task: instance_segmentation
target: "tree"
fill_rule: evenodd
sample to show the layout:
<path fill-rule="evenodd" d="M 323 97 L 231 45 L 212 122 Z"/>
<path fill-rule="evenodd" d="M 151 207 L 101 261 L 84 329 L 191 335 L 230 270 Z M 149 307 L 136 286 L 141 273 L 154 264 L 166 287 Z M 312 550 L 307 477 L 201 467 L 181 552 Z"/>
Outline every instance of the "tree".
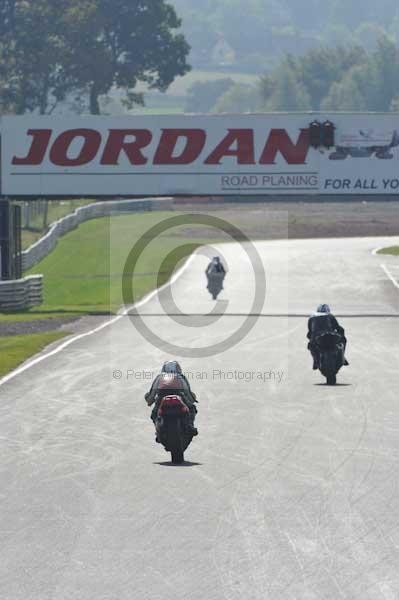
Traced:
<path fill-rule="evenodd" d="M 181 25 L 174 9 L 163 0 L 56 0 L 0 0 L 0 105 L 4 109 L 18 113 L 37 110 L 42 114 L 51 112 L 58 103 L 74 91 L 78 100 L 88 95 L 90 110 L 93 114 L 99 114 L 99 95 L 108 93 L 113 86 L 127 91 L 127 103 L 142 102 L 142 95 L 135 92 L 135 86 L 140 81 L 147 83 L 150 88 L 165 90 L 177 75 L 183 75 L 190 69 L 185 60 L 189 51 L 189 47 L 182 34 L 174 32 Z"/>
<path fill-rule="evenodd" d="M 309 110 L 311 101 L 309 95 L 304 86 L 298 79 L 294 70 L 288 64 L 284 64 L 277 72 L 274 79 L 274 90 L 269 100 L 266 104 L 266 109 L 274 111 L 298 111 Z"/>
<path fill-rule="evenodd" d="M 390 107 L 393 98 L 397 97 L 399 90 L 399 53 L 394 43 L 388 37 L 384 36 L 379 38 L 376 50 L 372 57 L 371 66 L 374 70 L 376 82 L 376 104 L 371 109 L 373 110 L 388 111 Z"/>
<path fill-rule="evenodd" d="M 256 112 L 260 107 L 260 98 L 258 89 L 244 84 L 236 84 L 229 88 L 219 99 L 213 109 L 213 112 L 220 113 L 237 113 Z"/>
<path fill-rule="evenodd" d="M 273 110 L 319 110 L 322 101 L 329 93 L 332 84 L 340 81 L 346 72 L 355 66 L 367 63 L 367 54 L 361 47 L 339 47 L 335 48 L 325 47 L 310 49 L 303 57 L 296 57 L 291 54 L 287 54 L 271 74 L 264 75 L 260 81 L 260 89 L 265 105 Z"/>
<path fill-rule="evenodd" d="M 260 96 L 264 104 L 268 103 L 272 95 L 274 90 L 275 84 L 273 76 L 268 74 L 264 74 L 259 78 L 258 87 Z"/>
<path fill-rule="evenodd" d="M 212 51 L 218 41 L 220 34 L 217 28 L 214 16 L 215 9 L 214 4 L 211 0 L 197 0 L 191 5 L 185 0 L 169 0 L 174 6 L 178 14 L 182 16 L 182 26 L 185 36 L 190 42 L 191 49 L 190 56 L 190 61 L 197 66 L 209 65 L 211 58 Z"/>
<path fill-rule="evenodd" d="M 190 113 L 209 113 L 220 97 L 235 84 L 231 78 L 221 78 L 211 81 L 196 81 L 188 90 L 185 108 L 185 112 Z"/>
<path fill-rule="evenodd" d="M 368 47 L 369 41 L 375 42 L 375 33 L 379 27 L 393 35 L 398 35 L 399 6 L 397 0 L 322 0 L 217 0 L 169 0 L 177 9 L 183 18 L 183 30 L 192 44 L 194 51 L 192 59 L 203 66 L 216 35 L 220 35 L 231 45 L 235 52 L 237 63 L 246 69 L 250 66 L 250 55 L 261 53 L 268 57 L 267 63 L 289 51 L 293 52 L 297 57 L 303 55 L 309 48 L 327 44 L 332 45 L 360 42 Z"/>
<path fill-rule="evenodd" d="M 19 114 L 36 110 L 43 114 L 51 112 L 60 100 L 64 99 L 69 92 L 81 81 L 73 76 L 69 65 L 72 58 L 71 32 L 81 31 L 83 25 L 92 18 L 93 6 L 91 0 L 60 0 L 56 3 L 49 0 L 0 0 L 0 15 L 1 19 L 0 38 L 0 102 L 4 109 Z"/>
<path fill-rule="evenodd" d="M 322 110 L 345 111 L 362 111 L 367 110 L 367 102 L 362 93 L 355 79 L 351 73 L 340 82 L 336 82 L 332 84 L 330 91 L 327 97 L 322 101 L 321 106 Z"/>
<path fill-rule="evenodd" d="M 151 89 L 166 90 L 176 76 L 186 74 L 190 68 L 186 61 L 190 48 L 182 34 L 174 32 L 182 25 L 173 7 L 161 0 L 93 0 L 97 7 L 95 23 L 88 26 L 77 50 L 77 55 L 82 59 L 78 69 L 83 74 L 82 83 L 88 82 L 90 112 L 95 115 L 100 113 L 99 96 L 108 93 L 113 86 L 127 91 L 127 103 L 130 107 L 136 102 L 142 102 L 142 95 L 135 92 L 135 88 L 138 82 L 145 82 Z"/>
<path fill-rule="evenodd" d="M 302 57 L 296 59 L 295 68 L 298 78 L 310 96 L 312 110 L 319 110 L 322 101 L 329 92 L 331 85 L 342 78 L 345 73 L 355 65 L 362 64 L 367 60 L 367 55 L 363 49 L 357 46 L 348 48 L 344 47 L 331 48 L 329 47 L 321 47 L 311 50 Z"/>

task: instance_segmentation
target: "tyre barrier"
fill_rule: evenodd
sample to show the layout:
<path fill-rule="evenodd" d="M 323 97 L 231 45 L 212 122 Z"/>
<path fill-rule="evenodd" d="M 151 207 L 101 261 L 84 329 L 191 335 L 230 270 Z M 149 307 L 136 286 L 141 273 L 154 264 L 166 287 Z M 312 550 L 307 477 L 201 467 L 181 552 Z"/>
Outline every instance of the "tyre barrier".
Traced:
<path fill-rule="evenodd" d="M 43 275 L 33 275 L 17 280 L 12 280 L 0 281 L 0 312 L 23 310 L 42 304 L 43 298 Z"/>

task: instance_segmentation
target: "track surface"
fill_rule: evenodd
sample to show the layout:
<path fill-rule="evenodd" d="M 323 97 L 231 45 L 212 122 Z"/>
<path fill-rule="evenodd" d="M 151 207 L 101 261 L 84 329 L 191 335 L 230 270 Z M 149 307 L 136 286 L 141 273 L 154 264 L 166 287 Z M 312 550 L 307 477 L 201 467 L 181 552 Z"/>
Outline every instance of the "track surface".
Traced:
<path fill-rule="evenodd" d="M 0 387 L 1 549 L 0 597 L 5 600 L 322 600 L 395 600 L 399 592 L 399 369 L 399 291 L 380 265 L 394 275 L 398 259 L 371 255 L 371 249 L 394 240 L 366 239 L 257 243 L 266 270 L 268 291 L 264 308 L 253 330 L 240 344 L 213 358 L 181 359 L 200 401 L 198 423 L 200 435 L 186 452 L 186 466 L 172 467 L 163 448 L 156 444 L 143 395 L 149 385 L 141 371 L 156 371 L 168 355 L 143 339 L 127 316 L 95 335 L 79 341 Z M 141 307 L 146 323 L 162 337 L 193 347 L 222 340 L 241 323 L 252 302 L 254 279 L 242 249 L 232 245 L 220 248 L 231 269 L 221 298 L 229 301 L 226 315 L 211 326 L 200 316 L 185 317 L 180 325 L 164 315 L 157 297 Z M 326 387 L 319 373 L 313 373 L 305 342 L 306 316 L 320 302 L 331 303 L 347 332 L 350 367 L 340 373 L 338 387 Z M 205 258 L 199 255 L 171 288 L 179 308 L 196 316 L 214 307 L 203 285 Z M 274 372 L 263 380 L 228 379 L 234 371 Z M 163 292 L 167 312 L 176 312 Z M 112 378 L 115 370 L 122 372 L 122 379 Z"/>

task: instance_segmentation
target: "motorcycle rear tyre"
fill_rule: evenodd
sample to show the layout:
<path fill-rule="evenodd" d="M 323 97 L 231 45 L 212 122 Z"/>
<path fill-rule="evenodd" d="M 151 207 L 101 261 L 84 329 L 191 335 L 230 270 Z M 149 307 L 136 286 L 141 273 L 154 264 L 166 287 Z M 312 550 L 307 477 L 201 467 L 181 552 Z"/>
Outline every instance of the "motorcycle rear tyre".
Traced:
<path fill-rule="evenodd" d="M 182 438 L 181 425 L 180 421 L 173 421 L 168 421 L 168 428 L 167 435 L 168 443 L 170 450 L 171 454 L 172 464 L 182 464 L 184 461 L 184 452 L 182 448 Z"/>
<path fill-rule="evenodd" d="M 326 378 L 327 380 L 327 385 L 336 385 L 336 376 L 335 374 L 331 374 Z"/>

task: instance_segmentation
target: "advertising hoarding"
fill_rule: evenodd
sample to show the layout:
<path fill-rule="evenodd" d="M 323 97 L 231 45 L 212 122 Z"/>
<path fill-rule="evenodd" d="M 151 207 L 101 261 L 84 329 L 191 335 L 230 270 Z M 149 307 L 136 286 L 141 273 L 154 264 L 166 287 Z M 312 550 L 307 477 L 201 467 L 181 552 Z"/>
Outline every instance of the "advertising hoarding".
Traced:
<path fill-rule="evenodd" d="M 32 116 L 2 118 L 2 194 L 13 196 L 91 195 L 96 196 L 234 195 L 307 194 L 396 194 L 399 189 L 399 114 L 335 114 L 315 115 L 319 121 L 331 120 L 336 128 L 336 146 L 331 149 L 310 147 L 308 128 L 315 114 L 184 115 L 56 118 Z"/>

